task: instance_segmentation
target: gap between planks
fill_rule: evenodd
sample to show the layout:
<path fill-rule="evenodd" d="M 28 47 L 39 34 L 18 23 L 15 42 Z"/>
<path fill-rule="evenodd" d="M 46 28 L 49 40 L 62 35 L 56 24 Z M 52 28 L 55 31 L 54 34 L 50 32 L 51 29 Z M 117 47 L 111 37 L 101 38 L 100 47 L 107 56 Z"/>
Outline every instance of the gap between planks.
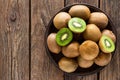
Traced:
<path fill-rule="evenodd" d="M 31 80 L 31 0 L 29 0 L 29 80 Z"/>

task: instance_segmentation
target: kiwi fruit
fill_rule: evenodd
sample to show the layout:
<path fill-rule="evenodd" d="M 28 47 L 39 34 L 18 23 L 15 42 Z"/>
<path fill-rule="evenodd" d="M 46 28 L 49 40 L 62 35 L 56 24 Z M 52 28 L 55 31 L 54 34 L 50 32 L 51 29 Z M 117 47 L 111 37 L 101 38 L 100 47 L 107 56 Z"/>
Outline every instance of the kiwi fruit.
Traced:
<path fill-rule="evenodd" d="M 94 12 L 90 14 L 90 17 L 88 22 L 91 24 L 95 24 L 96 25 L 101 29 L 107 28 L 106 27 L 108 23 L 108 19 L 106 15 L 104 13 L 100 12 Z"/>
<path fill-rule="evenodd" d="M 56 37 L 56 41 L 59 46 L 65 46 L 71 42 L 73 38 L 73 35 L 71 31 L 67 28 L 64 28 L 60 29 L 57 33 Z"/>
<path fill-rule="evenodd" d="M 106 65 L 111 61 L 112 55 L 111 53 L 107 54 L 103 52 L 99 53 L 99 55 L 95 58 L 94 62 L 96 62 L 94 63 L 100 66 L 105 66 Z"/>
<path fill-rule="evenodd" d="M 86 23 L 83 19 L 76 17 L 72 18 L 71 18 L 68 23 L 68 25 L 69 29 L 75 33 L 82 33 L 86 28 Z"/>
<path fill-rule="evenodd" d="M 86 60 L 92 60 L 96 58 L 99 53 L 99 48 L 97 44 L 93 41 L 89 40 L 87 40 L 83 42 L 79 47 L 79 51 L 82 58 Z"/>
<path fill-rule="evenodd" d="M 57 44 L 56 39 L 56 33 L 52 33 L 48 35 L 47 39 L 47 43 L 48 47 L 51 52 L 56 54 L 60 53 L 61 49 L 61 47 Z"/>
<path fill-rule="evenodd" d="M 106 53 L 110 53 L 114 51 L 115 49 L 115 45 L 111 38 L 105 35 L 102 35 L 102 36 L 99 41 L 99 46 L 102 52 Z"/>
<path fill-rule="evenodd" d="M 76 6 L 72 6 L 69 11 L 69 14 L 73 17 L 78 17 L 83 19 L 86 20 L 90 17 L 90 11 L 88 7 L 84 5 L 74 5 Z"/>
<path fill-rule="evenodd" d="M 115 34 L 110 30 L 106 29 L 102 31 L 102 35 L 105 35 L 109 37 L 115 42 L 116 42 L 116 38 Z"/>
<path fill-rule="evenodd" d="M 78 65 L 82 68 L 88 68 L 92 66 L 94 62 L 93 60 L 86 60 L 79 56 L 77 59 L 78 59 Z"/>
<path fill-rule="evenodd" d="M 54 17 L 53 22 L 54 26 L 58 29 L 60 29 L 68 26 L 67 25 L 68 21 L 72 18 L 71 17 L 67 12 L 61 12 L 59 13 Z"/>
<path fill-rule="evenodd" d="M 94 24 L 88 24 L 86 29 L 83 34 L 84 39 L 89 40 L 95 41 L 96 42 L 100 39 L 101 35 L 101 32 L 99 28 Z"/>
<path fill-rule="evenodd" d="M 75 71 L 76 70 L 78 66 L 77 61 L 74 60 L 74 59 L 63 57 L 63 59 L 62 57 L 58 63 L 59 67 L 59 68 L 65 72 L 66 72 L 70 73 Z"/>
<path fill-rule="evenodd" d="M 69 44 L 69 45 L 62 47 L 62 51 L 63 55 L 67 57 L 72 58 L 79 56 L 79 43 L 77 42 L 73 42 Z"/>

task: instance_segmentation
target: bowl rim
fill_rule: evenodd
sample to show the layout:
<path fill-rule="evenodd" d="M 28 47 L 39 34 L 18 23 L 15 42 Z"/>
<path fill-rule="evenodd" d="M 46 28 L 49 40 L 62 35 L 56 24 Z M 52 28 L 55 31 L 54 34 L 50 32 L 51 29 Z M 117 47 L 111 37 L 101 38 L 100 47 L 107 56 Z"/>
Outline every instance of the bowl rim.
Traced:
<path fill-rule="evenodd" d="M 112 32 L 113 30 L 116 37 L 115 47 L 116 47 L 114 52 L 112 52 L 112 58 L 110 62 L 114 61 L 113 60 L 114 55 L 116 54 L 117 42 L 117 32 L 115 28 L 113 23 L 108 15 L 103 11 L 99 8 L 95 6 L 85 3 L 73 3 L 75 4 L 68 5 L 64 7 L 58 11 L 57 12 L 57 13 L 53 15 L 55 16 L 52 16 L 47 26 L 46 27 L 45 35 L 44 36 L 44 40 L 46 52 L 48 56 L 51 61 L 57 68 L 63 72 L 65 73 L 63 74 L 69 75 L 82 76 L 84 76 L 94 74 L 100 72 L 103 68 L 107 66 L 108 64 L 104 66 L 99 66 L 101 67 L 97 69 L 88 73 L 82 73 L 84 74 L 77 73 L 71 72 L 73 73 L 68 73 L 61 70 L 58 65 L 55 61 L 50 54 L 51 54 L 49 51 L 47 44 L 47 40 L 48 34 L 47 32 L 49 31 L 50 25 L 53 21 L 52 22 L 53 19 L 56 15 L 57 14 L 60 12 L 64 12 L 63 11 L 65 12 L 66 8 L 71 8 L 72 6 L 79 5 L 84 5 L 88 7 L 92 8 L 99 11 L 96 12 L 103 12 L 108 18 L 108 23 L 112 24 L 110 25 L 114 27 L 110 27 L 112 28 Z"/>

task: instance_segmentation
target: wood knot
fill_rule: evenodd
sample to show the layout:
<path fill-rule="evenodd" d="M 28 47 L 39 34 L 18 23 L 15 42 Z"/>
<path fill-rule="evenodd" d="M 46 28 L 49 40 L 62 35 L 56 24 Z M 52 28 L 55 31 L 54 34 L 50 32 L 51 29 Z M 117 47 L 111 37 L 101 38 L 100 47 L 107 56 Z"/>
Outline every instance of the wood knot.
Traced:
<path fill-rule="evenodd" d="M 10 16 L 10 21 L 15 22 L 17 18 L 16 13 L 17 12 L 13 12 Z"/>

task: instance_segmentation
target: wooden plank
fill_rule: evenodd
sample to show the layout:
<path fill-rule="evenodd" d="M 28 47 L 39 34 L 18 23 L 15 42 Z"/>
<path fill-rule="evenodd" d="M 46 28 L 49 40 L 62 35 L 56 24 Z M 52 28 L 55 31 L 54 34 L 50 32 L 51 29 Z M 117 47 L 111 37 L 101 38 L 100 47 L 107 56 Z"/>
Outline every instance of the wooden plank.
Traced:
<path fill-rule="evenodd" d="M 65 5 L 69 5 L 75 3 L 83 3 L 90 4 L 94 6 L 98 7 L 98 2 L 100 1 L 96 0 L 64 0 L 66 1 L 65 4 Z M 97 80 L 97 74 L 98 73 L 86 76 L 77 76 L 79 77 L 75 76 L 71 76 L 73 77 L 69 76 L 69 77 L 65 79 L 68 80 Z"/>
<path fill-rule="evenodd" d="M 100 80 L 120 80 L 120 43 L 119 45 L 120 41 L 120 27 L 119 23 L 120 21 L 120 17 L 119 19 L 120 13 L 119 14 L 120 10 L 119 7 L 120 9 L 120 0 L 101 0 L 100 3 L 100 8 L 108 14 L 113 22 L 117 31 L 117 36 L 118 34 L 117 39 L 118 42 L 117 43 L 116 55 L 115 55 L 113 60 L 112 61 L 105 69 L 100 72 Z"/>
<path fill-rule="evenodd" d="M 10 41 L 10 37 L 7 37 L 11 34 L 8 34 L 9 32 L 7 28 L 6 29 L 7 24 L 5 24 L 5 19 L 6 21 L 5 16 L 5 11 L 8 4 L 7 1 L 3 3 L 3 2 L 4 1 L 0 0 L 0 14 L 1 12 L 0 17 L 0 80 L 11 80 L 11 71 L 12 73 L 11 68 L 11 64 L 12 66 L 11 61 L 11 47 L 10 49 L 11 46 L 9 42 Z"/>
<path fill-rule="evenodd" d="M 29 0 L 0 0 L 0 33 L 0 80 L 29 80 L 29 35 L 28 37 L 29 31 Z"/>
<path fill-rule="evenodd" d="M 76 3 L 81 3 L 90 4 L 94 6 L 98 7 L 98 0 L 65 0 L 65 5 L 68 5 Z"/>
<path fill-rule="evenodd" d="M 98 80 L 97 74 L 93 74 L 91 75 L 81 76 L 71 75 L 73 76 L 66 75 L 64 76 L 65 80 Z"/>
<path fill-rule="evenodd" d="M 31 20 L 32 18 L 31 25 L 31 80 L 63 80 L 63 75 L 62 71 L 58 70 L 49 59 L 46 53 L 45 48 L 44 40 L 45 30 L 46 30 L 45 25 L 46 27 L 51 17 L 60 9 L 64 6 L 64 1 L 62 0 L 59 1 L 55 0 L 32 0 L 31 3 Z"/>

